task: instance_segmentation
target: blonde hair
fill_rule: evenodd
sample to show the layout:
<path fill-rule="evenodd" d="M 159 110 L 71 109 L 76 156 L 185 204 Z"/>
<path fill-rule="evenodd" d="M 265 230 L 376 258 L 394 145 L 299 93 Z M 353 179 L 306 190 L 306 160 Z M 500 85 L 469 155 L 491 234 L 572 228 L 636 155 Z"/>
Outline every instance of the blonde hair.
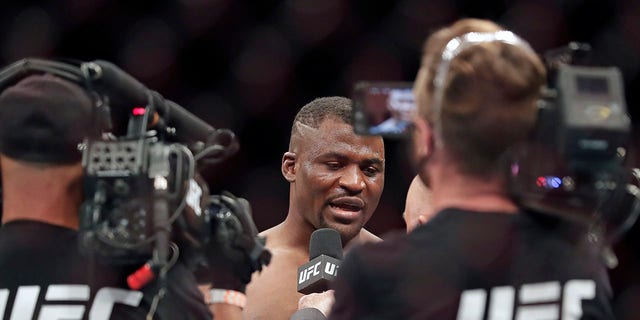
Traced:
<path fill-rule="evenodd" d="M 509 147 L 518 142 L 524 140 L 534 126 L 537 110 L 536 103 L 546 78 L 544 66 L 537 55 L 520 47 L 497 41 L 478 43 L 462 51 L 451 61 L 441 89 L 443 93 L 441 111 L 434 110 L 433 100 L 436 89 L 434 79 L 442 59 L 441 55 L 446 45 L 450 40 L 471 32 L 496 32 L 504 29 L 490 21 L 475 19 L 463 19 L 446 28 L 439 30 L 426 40 L 421 68 L 415 88 L 416 99 L 420 115 L 438 129 L 446 149 L 457 161 L 460 170 L 464 173 L 476 175 L 494 174 L 498 168 L 499 159 Z"/>

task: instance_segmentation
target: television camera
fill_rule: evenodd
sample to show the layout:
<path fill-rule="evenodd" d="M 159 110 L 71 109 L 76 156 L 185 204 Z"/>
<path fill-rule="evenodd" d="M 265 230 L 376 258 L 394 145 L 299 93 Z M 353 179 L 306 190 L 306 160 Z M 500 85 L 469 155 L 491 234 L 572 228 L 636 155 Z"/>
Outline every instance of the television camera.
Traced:
<path fill-rule="evenodd" d="M 573 42 L 564 47 L 548 51 L 543 55 L 548 71 L 548 84 L 543 90 L 539 105 L 538 122 L 529 142 L 515 147 L 509 157 L 509 171 L 512 193 L 524 207 L 557 214 L 566 218 L 589 224 L 594 235 L 605 237 L 601 241 L 606 245 L 616 242 L 635 222 L 640 212 L 640 171 L 633 167 L 633 150 L 631 142 L 631 120 L 627 112 L 622 75 L 617 67 L 603 67 L 593 65 L 590 60 L 590 45 Z"/>
<path fill-rule="evenodd" d="M 587 44 L 571 43 L 564 47 L 550 51 L 543 55 L 548 71 L 548 82 L 541 95 L 537 124 L 531 138 L 523 144 L 515 146 L 504 156 L 509 188 L 514 198 L 522 207 L 555 214 L 601 229 L 596 233 L 604 236 L 604 243 L 611 243 L 619 239 L 635 222 L 640 212 L 640 169 L 632 168 L 631 121 L 627 112 L 622 76 L 618 68 L 594 66 L 588 62 L 590 48 Z M 353 93 L 353 120 L 356 133 L 367 135 L 381 135 L 388 138 L 408 137 L 410 126 L 404 121 L 390 121 L 396 113 L 391 108 L 392 93 L 409 91 L 414 85 L 410 82 L 363 82 L 356 83 Z M 400 120 L 407 118 L 395 117 Z"/>
<path fill-rule="evenodd" d="M 229 193 L 210 195 L 206 182 L 199 175 L 200 170 L 225 161 L 239 149 L 238 142 L 233 132 L 226 129 L 215 129 L 174 102 L 149 89 L 112 63 L 101 60 L 86 62 L 29 58 L 15 62 L 0 71 L 0 90 L 33 73 L 48 73 L 79 85 L 85 89 L 93 99 L 92 122 L 94 130 L 78 147 L 83 152 L 84 184 L 85 200 L 79 211 L 79 241 L 81 251 L 108 264 L 144 266 L 127 280 L 131 288 L 138 289 L 159 274 L 162 280 L 164 275 L 181 255 L 190 264 L 215 265 L 218 260 L 231 259 L 248 273 L 245 278 L 269 263 L 270 254 L 265 248 L 265 239 L 258 236 L 248 202 Z"/>

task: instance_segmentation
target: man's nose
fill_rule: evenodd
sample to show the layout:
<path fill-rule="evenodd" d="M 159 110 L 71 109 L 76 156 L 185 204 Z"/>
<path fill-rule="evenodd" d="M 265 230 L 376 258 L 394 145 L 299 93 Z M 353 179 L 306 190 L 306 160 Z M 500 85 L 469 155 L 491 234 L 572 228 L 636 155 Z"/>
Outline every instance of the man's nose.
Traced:
<path fill-rule="evenodd" d="M 366 186 L 362 172 L 358 166 L 353 165 L 345 168 L 344 173 L 340 178 L 339 182 L 341 187 L 355 193 L 361 192 Z"/>

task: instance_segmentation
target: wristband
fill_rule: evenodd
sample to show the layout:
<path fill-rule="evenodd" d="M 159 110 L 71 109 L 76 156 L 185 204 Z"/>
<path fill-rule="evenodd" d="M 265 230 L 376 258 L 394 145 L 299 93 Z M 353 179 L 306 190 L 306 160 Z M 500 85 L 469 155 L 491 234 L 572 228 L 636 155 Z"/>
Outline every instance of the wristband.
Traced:
<path fill-rule="evenodd" d="M 241 292 L 233 290 L 219 289 L 210 289 L 210 295 L 208 303 L 210 304 L 217 303 L 223 303 L 237 306 L 241 308 L 244 308 L 246 304 L 246 296 Z"/>

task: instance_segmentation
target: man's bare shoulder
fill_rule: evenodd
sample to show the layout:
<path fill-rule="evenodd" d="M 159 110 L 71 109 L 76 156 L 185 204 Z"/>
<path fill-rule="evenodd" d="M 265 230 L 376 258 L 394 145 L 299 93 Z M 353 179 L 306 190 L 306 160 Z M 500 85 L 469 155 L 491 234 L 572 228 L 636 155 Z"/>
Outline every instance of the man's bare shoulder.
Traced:
<path fill-rule="evenodd" d="M 361 229 L 359 236 L 359 243 L 376 242 L 382 241 L 382 239 L 371 232 L 363 228 L 364 229 Z"/>
<path fill-rule="evenodd" d="M 358 235 L 358 236 L 351 240 L 345 247 L 345 251 L 347 251 L 351 248 L 356 245 L 367 243 L 373 243 L 382 241 L 383 240 L 371 232 L 363 228 Z"/>
<path fill-rule="evenodd" d="M 304 248 L 288 246 L 284 240 L 282 231 L 277 226 L 261 232 L 261 236 L 265 236 L 267 240 L 266 247 L 270 250 L 272 257 L 270 264 L 258 273 L 254 273 L 251 281 L 247 287 L 247 303 L 243 315 L 243 319 L 287 319 L 297 309 L 297 301 L 302 295 L 297 292 L 297 268 L 308 261 L 308 253 Z"/>
<path fill-rule="evenodd" d="M 297 267 L 301 264 L 305 263 L 308 259 L 308 253 L 302 248 L 288 245 L 284 238 L 284 232 L 278 225 L 259 233 L 266 238 L 266 248 L 271 252 L 272 256 L 270 264 L 264 268 L 261 272 L 255 273 L 249 286 L 256 287 L 265 283 L 272 283 L 279 284 L 282 278 L 292 271 L 297 272 Z"/>
<path fill-rule="evenodd" d="M 279 249 L 283 248 L 286 244 L 287 236 L 282 223 L 271 228 L 265 230 L 259 233 L 259 236 L 265 237 L 266 241 L 266 247 L 271 250 Z"/>

